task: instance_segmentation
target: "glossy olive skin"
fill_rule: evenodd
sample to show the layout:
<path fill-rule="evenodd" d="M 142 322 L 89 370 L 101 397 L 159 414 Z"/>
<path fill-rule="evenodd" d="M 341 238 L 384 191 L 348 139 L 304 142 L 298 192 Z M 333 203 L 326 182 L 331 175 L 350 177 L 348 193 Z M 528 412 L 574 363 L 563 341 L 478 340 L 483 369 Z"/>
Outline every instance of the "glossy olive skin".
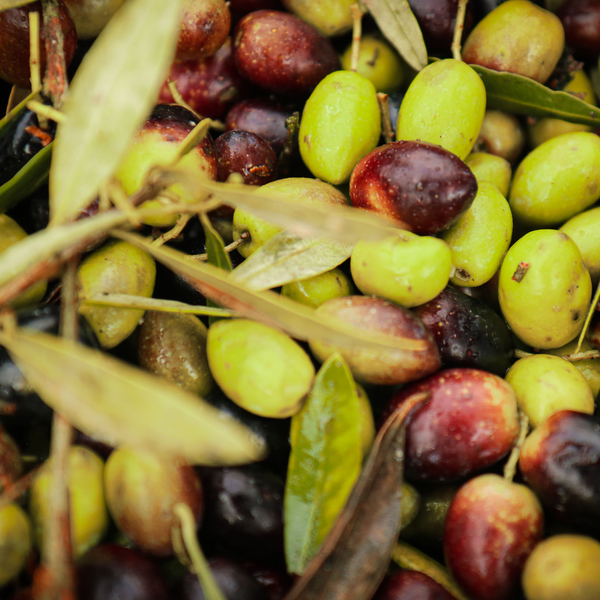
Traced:
<path fill-rule="evenodd" d="M 235 28 L 233 39 L 236 64 L 241 74 L 257 85 L 274 93 L 291 96 L 307 96 L 317 84 L 328 74 L 340 68 L 339 59 L 330 41 L 313 27 L 292 14 L 276 11 L 261 10 L 251 13 L 242 19 Z"/>
<path fill-rule="evenodd" d="M 238 72 L 234 61 L 231 40 L 229 37 L 218 50 L 213 54 L 204 58 L 178 61 L 174 62 L 171 66 L 169 74 L 162 87 L 159 96 L 159 102 L 175 103 L 168 86 L 168 81 L 174 81 L 179 92 L 187 104 L 196 112 L 204 117 L 215 119 L 220 119 L 224 117 L 229 109 L 247 93 L 248 85 Z"/>
<path fill-rule="evenodd" d="M 183 7 L 183 13 L 175 55 L 175 59 L 182 60 L 196 59 L 214 54 L 224 42 L 229 33 L 231 24 L 231 16 L 225 0 L 185 0 Z"/>
<path fill-rule="evenodd" d="M 532 491 L 525 486 L 508 481 L 495 474 L 486 474 L 472 479 L 461 487 L 451 504 L 446 518 L 444 534 L 444 551 L 446 562 L 453 576 L 469 597 L 491 600 L 512 600 L 518 592 L 521 575 L 527 558 L 543 535 L 544 520 L 542 507 Z"/>
<path fill-rule="evenodd" d="M 477 180 L 465 163 L 452 153 L 432 144 L 415 141 L 397 141 L 376 148 L 359 162 L 352 174 L 350 182 L 350 195 L 353 206 L 370 210 L 392 218 L 401 225 L 421 235 L 431 235 L 448 228 L 469 208 L 477 192 Z"/>
<path fill-rule="evenodd" d="M 292 576 L 288 575 L 284 567 L 278 567 L 269 565 L 265 565 L 246 560 L 242 563 L 244 567 L 262 587 L 266 593 L 269 600 L 283 600 L 293 583 Z"/>
<path fill-rule="evenodd" d="M 391 575 L 387 576 L 384 580 L 372 600 L 454 600 L 454 597 L 439 584 L 426 574 L 416 571 L 403 569 Z"/>
<path fill-rule="evenodd" d="M 42 130 L 39 126 L 38 117 L 35 113 L 26 108 L 19 115 L 2 133 L 0 140 L 0 185 L 6 183 L 38 153 L 53 141 L 57 124 L 49 120 L 48 127 Z M 43 103 L 49 103 L 45 98 Z"/>
<path fill-rule="evenodd" d="M 29 4 L 0 12 L 0 38 L 2 42 L 0 46 L 0 77 L 12 84 L 26 88 L 30 88 L 30 77 L 29 54 L 30 45 L 29 38 L 29 23 L 28 14 L 33 11 L 38 12 L 40 16 L 40 74 L 43 79 L 46 69 L 47 58 L 45 46 L 46 38 L 42 24 L 42 3 L 38 1 Z M 68 9 L 62 0 L 59 0 L 58 5 L 60 24 L 64 39 L 64 54 L 67 67 L 73 58 L 77 44 L 77 37 L 75 25 Z"/>
<path fill-rule="evenodd" d="M 30 426 L 34 423 L 49 423 L 52 416 L 52 411 L 39 397 L 26 382 L 21 373 L 4 348 L 0 346 L 0 400 L 16 405 L 15 413 L 2 415 L 2 423 L 10 432 Z M 58 334 L 60 311 L 59 305 L 50 304 L 39 308 L 23 310 L 17 313 L 17 317 L 19 326 L 56 335 Z M 85 319 L 80 317 L 79 322 L 81 342 L 94 348 L 100 348 L 95 335 Z"/>
<path fill-rule="evenodd" d="M 135 550 L 112 544 L 104 544 L 94 548 L 84 555 L 77 564 L 76 579 L 76 588 L 77 598 L 92 600 L 119 600 L 123 598 L 130 600 L 170 600 L 166 582 L 157 564 L 146 556 Z"/>
<path fill-rule="evenodd" d="M 564 27 L 566 44 L 573 49 L 576 56 L 586 59 L 596 59 L 600 53 L 600 4 L 595 0 L 566 0 L 556 12 Z"/>
<path fill-rule="evenodd" d="M 237 562 L 229 558 L 218 556 L 210 559 L 208 563 L 217 584 L 227 600 L 267 600 L 267 596 L 257 581 Z M 188 572 L 183 577 L 175 588 L 174 600 L 206 600 L 203 592 L 197 574 Z"/>
<path fill-rule="evenodd" d="M 277 156 L 269 143 L 258 135 L 247 131 L 239 130 L 232 130 L 221 135 L 215 142 L 215 151 L 217 159 L 217 177 L 219 181 L 225 181 L 233 172 L 241 175 L 245 184 L 259 186 L 277 179 Z"/>
<path fill-rule="evenodd" d="M 492 374 L 477 369 L 455 368 L 440 371 L 405 388 L 393 396 L 384 413 L 382 420 L 412 394 L 418 392 L 431 392 L 431 399 L 411 412 L 406 420 L 406 474 L 409 479 L 435 482 L 454 481 L 459 480 L 493 465 L 508 453 L 516 439 L 519 431 L 516 394 L 505 381 Z"/>
<path fill-rule="evenodd" d="M 293 113 L 292 107 L 287 107 L 267 98 L 250 98 L 237 103 L 231 109 L 227 115 L 225 123 L 227 131 L 237 129 L 248 131 L 258 135 L 269 142 L 278 155 L 283 149 L 287 136 L 286 121 Z"/>
<path fill-rule="evenodd" d="M 522 448 L 519 463 L 520 470 L 525 481 L 538 496 L 547 510 L 554 516 L 563 521 L 600 533 L 600 504 L 597 500 L 600 496 L 600 425 L 597 417 L 573 411 L 561 411 L 550 416 L 528 436 Z"/>
<path fill-rule="evenodd" d="M 437 57 L 449 55 L 454 31 L 458 4 L 458 0 L 409 0 L 410 7 L 420 26 L 427 49 L 429 54 Z M 472 4 L 468 3 L 466 10 L 463 34 L 463 40 L 468 34 L 473 24 Z"/>
<path fill-rule="evenodd" d="M 260 465 L 240 466 L 242 467 L 213 468 L 205 467 L 199 470 L 205 494 L 205 512 L 203 528 L 222 545 L 253 559 L 260 557 L 279 557 L 283 552 L 283 501 L 284 485 L 281 479 Z"/>
<path fill-rule="evenodd" d="M 481 369 L 503 377 L 509 367 L 514 350 L 512 335 L 502 318 L 494 311 L 481 302 L 448 286 L 434 299 L 413 309 L 422 322 L 431 332 L 438 346 L 444 367 L 469 367 Z"/>

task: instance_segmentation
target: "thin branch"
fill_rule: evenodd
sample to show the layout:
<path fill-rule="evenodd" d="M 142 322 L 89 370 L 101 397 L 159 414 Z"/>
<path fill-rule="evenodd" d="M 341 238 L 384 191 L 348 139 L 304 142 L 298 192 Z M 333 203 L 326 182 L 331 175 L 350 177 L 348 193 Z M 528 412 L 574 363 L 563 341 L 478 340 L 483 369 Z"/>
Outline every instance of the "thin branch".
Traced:
<path fill-rule="evenodd" d="M 360 54 L 360 44 L 362 36 L 362 19 L 363 13 L 358 4 L 355 3 L 350 6 L 352 16 L 353 26 L 352 51 L 351 54 L 351 65 L 350 70 L 356 72 L 358 67 L 358 62 Z"/>
<path fill-rule="evenodd" d="M 520 431 L 517 440 L 505 465 L 503 475 L 505 480 L 512 481 L 516 472 L 516 466 L 520 456 L 521 449 L 529 430 L 529 420 L 527 416 L 524 412 L 520 412 Z"/>
<path fill-rule="evenodd" d="M 44 80 L 44 90 L 47 96 L 51 97 L 53 106 L 58 109 L 61 107 L 68 87 L 68 83 L 66 71 L 66 64 L 64 52 L 64 35 L 61 27 L 58 0 L 43 0 L 43 28 L 45 36 L 45 45 L 47 61 L 47 68 Z"/>
<path fill-rule="evenodd" d="M 381 117 L 382 129 L 386 143 L 392 143 L 394 136 L 392 128 L 390 115 L 389 108 L 389 99 L 387 94 L 383 93 L 377 93 L 377 97 L 379 105 Z"/>
<path fill-rule="evenodd" d="M 457 60 L 462 60 L 461 53 L 461 40 L 464 27 L 464 22 L 467 4 L 468 0 L 459 0 L 458 8 L 452 44 L 451 47 L 453 58 Z"/>

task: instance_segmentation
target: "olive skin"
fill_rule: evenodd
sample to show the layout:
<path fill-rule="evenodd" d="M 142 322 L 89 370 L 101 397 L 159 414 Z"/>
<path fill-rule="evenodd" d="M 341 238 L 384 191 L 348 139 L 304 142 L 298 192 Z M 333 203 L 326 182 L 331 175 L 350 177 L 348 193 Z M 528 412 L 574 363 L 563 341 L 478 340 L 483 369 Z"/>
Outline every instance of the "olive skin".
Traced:
<path fill-rule="evenodd" d="M 600 494 L 600 425 L 597 417 L 574 411 L 565 410 L 555 413 L 549 417 L 528 436 L 523 445 L 519 461 L 520 472 L 528 486 L 534 491 L 550 514 L 563 521 L 593 530 L 596 534 L 600 533 L 600 505 L 598 501 Z"/>
<path fill-rule="evenodd" d="M 449 151 L 429 143 L 414 141 L 396 141 L 376 148 L 361 160 L 352 173 L 350 184 L 350 195 L 353 206 L 374 211 L 395 220 L 400 225 L 422 235 L 431 235 L 448 228 L 469 208 L 477 192 L 477 180 L 465 163 Z"/>
<path fill-rule="evenodd" d="M 494 311 L 481 302 L 449 287 L 432 300 L 413 309 L 416 314 L 432 334 L 438 346 L 444 367 L 468 367 L 481 369 L 503 377 L 509 367 L 514 349 L 511 333 L 502 318 Z"/>
<path fill-rule="evenodd" d="M 450 595 L 443 587 L 426 574 L 416 571 L 404 569 L 386 577 L 373 598 L 373 600 L 454 600 L 454 596 Z"/>
<path fill-rule="evenodd" d="M 560 20 L 564 28 L 566 44 L 573 49 L 576 56 L 586 59 L 596 59 L 600 53 L 600 6 L 596 0 L 566 0 L 555 13 Z"/>
<path fill-rule="evenodd" d="M 40 74 L 43 79 L 46 69 L 47 58 L 45 46 L 46 38 L 42 24 L 42 3 L 38 1 L 29 4 L 0 12 L 0 38 L 2 42 L 0 46 L 0 77 L 13 85 L 25 88 L 30 88 L 30 80 L 29 51 L 30 47 L 29 36 L 29 13 L 33 11 L 38 12 L 40 16 Z M 68 9 L 63 1 L 59 0 L 58 5 L 60 25 L 64 38 L 64 50 L 65 62 L 67 67 L 74 56 L 77 45 L 77 37 L 75 25 Z"/>
<path fill-rule="evenodd" d="M 313 27 L 293 15 L 277 11 L 262 10 L 248 14 L 237 25 L 233 35 L 236 64 L 240 73 L 253 83 L 271 92 L 289 96 L 307 96 L 322 78 L 340 67 L 339 59 L 330 41 Z"/>

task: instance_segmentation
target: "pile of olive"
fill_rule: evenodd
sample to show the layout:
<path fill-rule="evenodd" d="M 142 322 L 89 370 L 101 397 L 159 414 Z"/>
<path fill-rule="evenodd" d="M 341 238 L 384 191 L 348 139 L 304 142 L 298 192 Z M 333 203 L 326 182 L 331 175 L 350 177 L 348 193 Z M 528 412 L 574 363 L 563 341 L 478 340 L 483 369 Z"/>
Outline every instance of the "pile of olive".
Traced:
<path fill-rule="evenodd" d="M 228 599 L 279 600 L 291 587 L 284 548 L 286 480 L 289 456 L 299 437 L 297 421 L 321 365 L 339 351 L 356 382 L 360 409 L 360 451 L 367 455 L 377 425 L 415 392 L 428 391 L 430 400 L 411 413 L 406 421 L 406 463 L 401 538 L 441 561 L 471 600 L 600 598 L 600 426 L 595 403 L 600 389 L 600 357 L 570 362 L 600 280 L 600 138 L 591 127 L 549 118 L 527 118 L 489 108 L 484 83 L 472 65 L 518 74 L 544 84 L 569 51 L 583 63 L 561 86 L 595 106 L 590 74 L 599 70 L 600 6 L 588 0 L 550 1 L 554 14 L 527 0 L 468 2 L 461 60 L 450 57 L 458 0 L 409 0 L 430 53 L 438 58 L 416 74 L 367 17 L 355 67 L 352 71 L 352 1 L 250 0 L 187 0 L 175 60 L 151 114 L 137 133 L 114 176 L 128 196 L 138 192 L 152 166 L 169 165 L 201 116 L 223 121 L 177 164 L 192 176 L 224 182 L 235 173 L 264 196 L 312 205 L 340 205 L 373 212 L 389 220 L 389 237 L 379 241 L 359 240 L 344 263 L 275 289 L 349 329 L 417 343 L 419 350 L 386 352 L 337 346 L 314 339 L 302 344 L 280 330 L 248 318 L 205 319 L 188 314 L 81 304 L 81 339 L 205 399 L 267 441 L 270 456 L 260 464 L 235 467 L 196 467 L 130 448 L 112 448 L 78 431 L 67 461 L 78 599 L 204 599 L 198 581 L 174 557 L 172 507 L 181 501 L 190 507 L 214 577 Z M 30 387 L 4 349 L 0 348 L 0 490 L 4 490 L 34 465 L 44 463 L 27 494 L 0 511 L 0 598 L 33 599 L 30 585 L 44 539 L 52 466 L 48 460 L 51 412 Z M 77 273 L 82 295 L 121 294 L 205 304 L 202 294 L 136 246 L 114 238 L 84 254 Z M 237 267 L 283 230 L 243 209 L 221 206 L 209 215 Z M 14 86 L 30 86 L 27 16 L 40 2 L 0 12 L 0 76 Z M 0 137 L 0 184 L 10 180 L 55 134 L 26 110 Z M 123 1 L 60 0 L 66 59 L 78 61 L 77 40 L 94 39 Z M 15 299 L 19 325 L 57 334 L 59 322 L 58 281 L 42 281 Z M 47 225 L 48 199 L 45 185 L 0 218 L 0 252 Z M 430 560 L 421 569 L 390 569 L 374 599 L 455 598 L 431 577 Z M 169 245 L 190 255 L 206 252 L 204 228 L 195 216 Z M 143 206 L 161 206 L 173 199 L 193 205 L 198 199 L 187 187 L 175 183 Z M 179 214 L 145 219 L 140 232 L 156 238 L 178 223 Z M 499 476 L 524 426 L 532 429 L 522 443 L 516 484 L 510 471 Z M 600 350 L 600 327 L 596 317 L 579 352 Z M 378 94 L 388 94 L 393 141 L 384 131 Z M 176 104 L 167 82 L 172 80 L 187 107 Z"/>

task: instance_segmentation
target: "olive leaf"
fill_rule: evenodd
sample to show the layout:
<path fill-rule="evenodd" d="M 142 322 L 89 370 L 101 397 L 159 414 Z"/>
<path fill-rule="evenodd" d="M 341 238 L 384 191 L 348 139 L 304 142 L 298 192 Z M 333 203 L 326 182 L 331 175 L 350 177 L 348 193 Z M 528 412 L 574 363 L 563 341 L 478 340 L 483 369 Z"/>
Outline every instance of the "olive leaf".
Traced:
<path fill-rule="evenodd" d="M 230 308 L 249 318 L 255 319 L 271 326 L 281 329 L 293 337 L 302 340 L 315 339 L 332 345 L 370 348 L 381 351 L 395 350 L 420 351 L 425 348 L 425 342 L 418 340 L 394 338 L 377 333 L 358 330 L 341 321 L 328 317 L 324 317 L 313 309 L 272 292 L 254 292 L 231 280 L 218 268 L 192 260 L 184 254 L 166 246 L 157 247 L 138 235 L 116 230 L 112 232 L 113 236 L 131 243 L 145 250 L 165 266 L 182 275 L 202 293 L 220 305 Z"/>
<path fill-rule="evenodd" d="M 224 243 L 221 237 L 212 225 L 207 215 L 203 212 L 200 218 L 204 231 L 208 263 L 230 273 L 233 268 L 230 258 L 224 247 Z M 207 299 L 207 306 L 216 308 L 219 306 L 214 302 Z M 211 316 L 209 319 L 209 325 L 218 320 L 219 317 Z"/>
<path fill-rule="evenodd" d="M 134 133 L 148 115 L 156 100 L 160 86 L 166 76 L 174 55 L 182 10 L 183 0 L 129 0 L 115 14 L 86 55 L 73 80 L 70 92 L 63 108 L 67 120 L 58 126 L 53 160 L 50 175 L 50 200 L 51 222 L 55 226 L 69 220 L 95 197 L 99 189 L 114 172 L 126 150 Z"/>
<path fill-rule="evenodd" d="M 476 65 L 470 65 L 481 77 L 486 89 L 487 103 L 488 108 L 496 109 L 523 115 L 539 117 L 552 117 L 575 123 L 590 125 L 596 127 L 600 126 L 600 110 L 571 94 L 563 91 L 555 91 L 525 76 L 506 72 L 497 71 Z"/>
<path fill-rule="evenodd" d="M 305 279 L 327 272 L 343 263 L 352 253 L 353 244 L 314 238 L 304 238 L 285 231 L 274 236 L 249 257 L 231 273 L 230 279 L 245 285 L 250 289 L 260 291 L 280 286 L 293 281 Z"/>
<path fill-rule="evenodd" d="M 349 243 L 354 243 L 361 239 L 370 240 L 380 240 L 390 236 L 390 228 L 394 228 L 398 235 L 402 237 L 402 230 L 397 228 L 397 224 L 371 212 L 338 205 L 296 202 L 282 195 L 276 198 L 261 194 L 260 189 L 253 186 L 231 183 L 214 182 L 200 177 L 193 179 L 180 171 L 173 171 L 173 175 L 179 179 L 181 183 L 205 189 L 225 204 L 245 209 L 260 218 L 277 224 L 302 237 L 323 237 Z"/>
<path fill-rule="evenodd" d="M 457 600 L 469 600 L 469 598 L 465 595 L 451 576 L 448 570 L 438 562 L 433 559 L 404 541 L 400 540 L 393 551 L 392 558 L 395 563 L 402 568 L 421 572 L 427 575 L 440 585 Z"/>
<path fill-rule="evenodd" d="M 64 250 L 95 234 L 101 233 L 126 222 L 126 218 L 124 214 L 118 211 L 111 211 L 90 218 L 51 228 L 44 229 L 27 237 L 8 248 L 0 254 L 0 287 L 8 283 L 13 279 L 38 263 L 52 258 Z"/>
<path fill-rule="evenodd" d="M 20 102 L 11 110 L 0 120 L 0 136 L 2 136 L 5 129 L 9 127 L 14 120 L 25 110 L 26 110 L 28 102 L 39 98 L 39 92 L 32 92 L 25 98 Z M 2 1 L 0 0 L 0 6 Z M 22 3 L 25 4 L 26 2 Z"/>
<path fill-rule="evenodd" d="M 31 0 L 0 0 L 0 12 L 6 10 L 17 7 L 27 4 L 31 3 Z"/>
<path fill-rule="evenodd" d="M 302 574 L 322 544 L 342 509 L 360 473 L 362 458 L 359 403 L 354 381 L 348 368 L 340 355 L 336 353 L 325 362 L 317 374 L 313 386 L 301 411 L 291 419 L 291 451 L 286 481 L 284 501 L 284 528 L 285 554 L 288 572 Z"/>
<path fill-rule="evenodd" d="M 407 0 L 362 0 L 375 20 L 382 33 L 392 44 L 411 67 L 419 72 L 427 65 L 427 52 L 422 33 L 416 18 L 413 13 Z"/>
<path fill-rule="evenodd" d="M 304 573 L 297 581 L 284 600 L 371 600 L 387 569 L 400 529 L 405 437 L 404 421 L 411 410 L 430 396 L 422 391 L 407 398 L 386 421 L 376 437 L 362 472 L 343 510 L 323 545 Z"/>
<path fill-rule="evenodd" d="M 8 181 L 0 187 L 0 213 L 4 213 L 15 205 L 38 189 L 48 178 L 51 163 L 53 147 L 53 141 L 37 153 Z"/>
<path fill-rule="evenodd" d="M 131 366 L 105 353 L 91 349 L 73 341 L 39 332 L 18 330 L 0 334 L 0 340 L 31 386 L 46 403 L 84 433 L 113 445 L 127 444 L 171 456 L 182 457 L 192 464 L 215 465 L 242 464 L 262 459 L 265 454 L 265 443 L 248 429 L 219 411 L 200 398 L 185 391 L 170 382 Z"/>

